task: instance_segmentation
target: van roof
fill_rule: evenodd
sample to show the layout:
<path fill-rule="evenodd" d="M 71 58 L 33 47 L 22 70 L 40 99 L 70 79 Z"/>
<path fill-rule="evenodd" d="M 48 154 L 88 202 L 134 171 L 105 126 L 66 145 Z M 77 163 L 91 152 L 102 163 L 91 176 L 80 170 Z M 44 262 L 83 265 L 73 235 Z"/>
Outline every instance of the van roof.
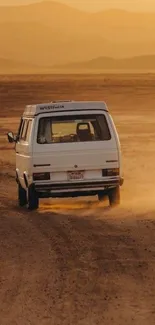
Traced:
<path fill-rule="evenodd" d="M 53 102 L 41 104 L 33 105 L 27 105 L 25 108 L 23 116 L 28 116 L 30 117 L 45 113 L 59 112 L 72 111 L 91 110 L 103 110 L 108 112 L 108 109 L 106 105 L 103 101 L 53 101 Z"/>

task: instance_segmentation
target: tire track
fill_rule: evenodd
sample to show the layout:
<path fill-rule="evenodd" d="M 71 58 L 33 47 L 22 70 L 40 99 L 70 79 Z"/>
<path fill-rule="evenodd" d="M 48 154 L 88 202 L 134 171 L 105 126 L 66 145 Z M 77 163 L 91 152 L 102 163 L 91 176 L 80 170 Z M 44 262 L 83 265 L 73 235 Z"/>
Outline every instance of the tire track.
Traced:
<path fill-rule="evenodd" d="M 63 210 L 56 213 L 39 211 L 31 213 L 26 210 L 17 208 L 15 201 L 15 193 L 10 200 L 2 198 L 2 205 L 0 218 L 1 226 L 0 230 L 1 246 L 0 256 L 1 260 L 0 279 L 0 294 L 1 304 L 0 315 L 1 325 L 20 324 L 25 325 L 30 324 L 35 325 L 39 324 L 43 325 L 98 324 L 104 324 L 109 325 L 113 322 L 120 325 L 129 324 L 139 325 L 140 320 L 143 325 L 149 324 L 153 325 L 155 321 L 154 308 L 155 295 L 154 290 L 153 272 L 155 265 L 154 245 L 155 241 L 153 236 L 155 228 L 155 221 L 147 220 L 145 214 L 135 215 L 135 220 L 126 221 L 130 215 L 125 208 L 121 219 L 117 219 L 120 210 L 115 210 L 114 218 L 110 217 L 114 212 L 104 209 L 104 219 L 100 209 L 88 211 L 82 211 L 77 216 L 77 211 L 67 215 L 63 214 Z M 9 178 L 9 186 L 14 194 L 14 184 Z M 7 181 L 1 185 L 1 190 L 7 186 Z"/>

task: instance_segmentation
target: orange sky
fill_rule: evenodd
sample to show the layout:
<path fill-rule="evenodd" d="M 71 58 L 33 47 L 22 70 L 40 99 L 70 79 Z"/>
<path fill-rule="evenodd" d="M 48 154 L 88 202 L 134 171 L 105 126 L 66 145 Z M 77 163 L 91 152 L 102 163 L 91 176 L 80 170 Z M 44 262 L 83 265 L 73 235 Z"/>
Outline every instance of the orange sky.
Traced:
<path fill-rule="evenodd" d="M 76 7 L 80 9 L 87 10 L 95 11 L 112 8 L 117 8 L 129 10 L 134 10 L 138 11 L 142 10 L 149 11 L 155 11 L 155 0 L 56 0 L 54 1 L 65 3 Z M 10 5 L 23 4 L 33 2 L 38 2 L 42 0 L 0 0 L 0 5 Z"/>

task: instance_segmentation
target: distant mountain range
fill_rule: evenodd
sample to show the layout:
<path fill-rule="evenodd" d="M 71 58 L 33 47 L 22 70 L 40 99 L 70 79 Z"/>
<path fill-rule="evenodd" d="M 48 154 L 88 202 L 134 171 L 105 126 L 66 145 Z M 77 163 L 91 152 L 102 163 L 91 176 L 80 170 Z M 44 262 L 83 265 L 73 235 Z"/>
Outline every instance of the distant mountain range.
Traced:
<path fill-rule="evenodd" d="M 132 0 L 128 1 L 116 0 L 112 0 L 104 1 L 106 0 L 94 1 L 86 0 L 82 1 L 72 0 L 61 0 L 61 3 L 64 3 L 79 9 L 81 10 L 90 11 L 99 11 L 114 8 L 132 11 L 151 11 L 155 10 L 155 4 L 153 0 L 142 0 Z M 0 5 L 24 5 L 43 1 L 45 0 L 0 0 Z M 48 0 L 51 1 L 53 0 Z"/>
<path fill-rule="evenodd" d="M 74 70 L 86 70 L 90 71 L 95 70 L 103 71 L 112 70 L 147 70 L 147 71 L 151 70 L 155 70 L 155 55 L 148 55 L 144 56 L 140 56 L 128 58 L 120 59 L 116 59 L 108 57 L 100 57 L 90 60 L 82 62 L 76 62 L 64 65 L 58 66 L 54 66 L 57 71 L 58 69 L 71 71 Z"/>
<path fill-rule="evenodd" d="M 84 73 L 89 72 L 89 73 L 93 72 L 97 73 L 110 72 L 117 72 L 121 71 L 130 72 L 136 71 L 137 72 L 148 72 L 155 71 L 155 55 L 151 56 L 139 56 L 130 58 L 122 59 L 117 59 L 105 57 L 101 57 L 87 61 L 81 62 L 77 62 L 68 64 L 51 66 L 40 66 L 27 64 L 24 62 L 19 62 L 11 60 L 5 59 L 0 59 L 0 74 L 7 74 L 11 73 L 11 74 L 15 73 L 16 74 L 21 73 L 25 74 L 30 73 L 39 74 L 46 73 L 44 74 L 57 73 Z"/>
<path fill-rule="evenodd" d="M 41 2 L 25 6 L 11 7 L 5 6 L 0 8 L 0 57 L 15 62 L 25 62 L 25 66 L 36 66 L 41 70 L 48 67 L 65 65 L 71 62 L 84 62 L 79 65 L 88 64 L 92 65 L 92 58 L 96 58 L 98 63 L 100 57 L 105 59 L 101 61 L 111 60 L 110 65 L 114 66 L 119 64 L 113 61 L 115 59 L 120 59 L 124 60 L 124 57 L 143 57 L 146 65 L 147 55 L 155 55 L 155 13 L 133 13 L 121 10 L 109 10 L 96 13 L 87 13 L 57 2 L 49 1 Z M 97 64 L 93 60 L 93 65 Z M 122 63 L 122 65 L 131 62 Z M 109 65 L 108 61 L 105 65 Z"/>

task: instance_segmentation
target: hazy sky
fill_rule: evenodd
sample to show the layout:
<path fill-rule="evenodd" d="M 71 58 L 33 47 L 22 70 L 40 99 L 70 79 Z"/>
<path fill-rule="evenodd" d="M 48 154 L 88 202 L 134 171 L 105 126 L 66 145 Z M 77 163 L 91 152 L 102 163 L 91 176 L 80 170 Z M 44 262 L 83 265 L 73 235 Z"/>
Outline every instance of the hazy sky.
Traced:
<path fill-rule="evenodd" d="M 113 8 L 117 8 L 135 11 L 142 11 L 140 10 L 147 11 L 155 11 L 155 0 L 55 0 L 56 2 L 60 2 L 65 3 L 78 8 L 80 9 L 87 10 L 96 11 L 100 10 Z M 42 0 L 0 0 L 0 5 L 13 5 L 31 3 L 38 2 Z"/>

